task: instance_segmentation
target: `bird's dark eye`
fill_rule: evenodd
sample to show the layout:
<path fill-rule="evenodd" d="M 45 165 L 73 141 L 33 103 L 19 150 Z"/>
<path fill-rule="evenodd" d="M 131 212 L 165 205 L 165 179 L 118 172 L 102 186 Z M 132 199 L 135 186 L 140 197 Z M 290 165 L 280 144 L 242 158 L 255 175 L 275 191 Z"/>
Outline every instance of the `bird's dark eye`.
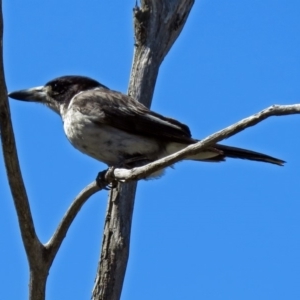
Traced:
<path fill-rule="evenodd" d="M 65 85 L 57 83 L 54 83 L 52 86 L 52 92 L 54 95 L 58 95 L 63 94 L 66 90 L 66 89 Z"/>

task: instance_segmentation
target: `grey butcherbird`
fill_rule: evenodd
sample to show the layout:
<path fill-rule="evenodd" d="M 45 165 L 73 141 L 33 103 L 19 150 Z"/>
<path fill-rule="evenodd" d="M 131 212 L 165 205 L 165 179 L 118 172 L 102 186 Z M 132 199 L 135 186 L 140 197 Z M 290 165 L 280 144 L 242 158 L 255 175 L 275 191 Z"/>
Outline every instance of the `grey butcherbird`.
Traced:
<path fill-rule="evenodd" d="M 7 96 L 19 100 L 43 103 L 61 116 L 66 136 L 75 148 L 88 155 L 111 166 L 118 167 L 130 167 L 140 166 L 171 154 L 199 141 L 192 138 L 188 127 L 176 120 L 161 115 L 150 110 L 140 103 L 127 95 L 109 89 L 95 80 L 81 76 L 63 76 L 50 81 L 43 86 L 12 92 Z M 279 165 L 283 165 L 284 161 L 261 153 L 239 148 L 217 144 L 187 158 L 191 160 L 213 162 L 224 161 L 226 157 L 237 158 L 265 162 Z"/>

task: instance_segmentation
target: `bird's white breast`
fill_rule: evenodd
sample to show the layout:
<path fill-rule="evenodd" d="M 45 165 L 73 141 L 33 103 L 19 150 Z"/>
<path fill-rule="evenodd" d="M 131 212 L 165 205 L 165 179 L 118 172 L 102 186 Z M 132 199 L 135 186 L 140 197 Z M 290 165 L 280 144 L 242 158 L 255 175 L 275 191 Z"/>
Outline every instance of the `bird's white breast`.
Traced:
<path fill-rule="evenodd" d="M 81 151 L 110 166 L 114 165 L 115 166 L 122 163 L 127 156 L 133 155 L 144 154 L 149 155 L 149 158 L 154 159 L 151 156 L 159 151 L 159 144 L 153 139 L 132 134 L 126 132 L 108 125 L 92 122 L 88 117 L 77 110 L 70 107 L 63 116 L 64 130 L 67 137 L 74 147 Z"/>

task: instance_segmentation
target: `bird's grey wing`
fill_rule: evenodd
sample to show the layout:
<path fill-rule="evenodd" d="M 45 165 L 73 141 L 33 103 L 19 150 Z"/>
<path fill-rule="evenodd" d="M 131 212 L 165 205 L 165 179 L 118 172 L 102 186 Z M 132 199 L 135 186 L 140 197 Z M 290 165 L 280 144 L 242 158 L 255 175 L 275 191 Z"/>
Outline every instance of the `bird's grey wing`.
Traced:
<path fill-rule="evenodd" d="M 93 122 L 100 125 L 103 124 L 109 125 L 133 134 L 147 136 L 157 138 L 166 141 L 188 144 L 197 142 L 192 138 L 188 126 L 170 118 L 165 117 L 150 110 L 140 103 L 128 96 L 115 91 L 103 89 L 96 89 L 83 92 L 74 97 L 72 101 L 72 105 Z"/>

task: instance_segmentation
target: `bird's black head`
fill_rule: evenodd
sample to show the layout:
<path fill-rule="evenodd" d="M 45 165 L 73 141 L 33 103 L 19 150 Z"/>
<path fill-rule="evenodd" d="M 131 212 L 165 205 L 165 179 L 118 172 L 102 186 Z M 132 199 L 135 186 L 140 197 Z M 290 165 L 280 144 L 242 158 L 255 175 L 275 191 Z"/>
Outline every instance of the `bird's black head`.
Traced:
<path fill-rule="evenodd" d="M 64 77 L 59 77 L 48 82 L 45 86 L 48 90 L 49 96 L 60 103 L 65 102 L 69 102 L 77 94 L 81 92 L 99 87 L 108 88 L 96 81 L 90 78 L 82 76 L 62 76 Z"/>
<path fill-rule="evenodd" d="M 108 88 L 96 81 L 90 78 L 82 76 L 63 76 L 52 80 L 48 82 L 43 86 L 18 91 L 7 94 L 11 98 L 23 101 L 28 101 L 44 103 L 45 104 L 58 113 L 60 113 L 60 109 L 61 105 L 65 106 L 68 105 L 72 98 L 77 94 L 81 92 L 99 87 L 100 88 Z"/>

